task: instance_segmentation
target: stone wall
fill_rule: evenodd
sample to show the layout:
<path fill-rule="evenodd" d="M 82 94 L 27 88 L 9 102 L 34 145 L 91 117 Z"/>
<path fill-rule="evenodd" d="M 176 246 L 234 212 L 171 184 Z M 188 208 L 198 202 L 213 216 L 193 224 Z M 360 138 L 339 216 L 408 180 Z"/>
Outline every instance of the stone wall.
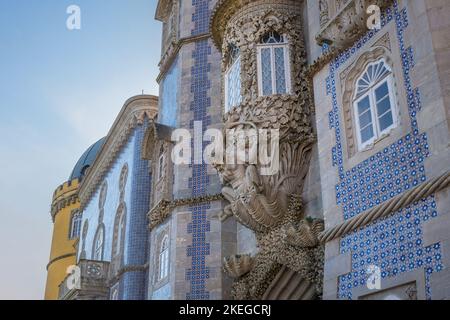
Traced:
<path fill-rule="evenodd" d="M 447 42 L 432 32 L 433 27 L 448 22 L 437 14 L 437 7 L 447 11 L 448 3 L 418 0 L 396 2 L 385 11 L 381 30 L 368 32 L 315 74 L 313 81 L 314 85 L 321 182 L 326 231 L 340 224 L 348 224 L 360 215 L 365 215 L 395 197 L 401 198 L 405 192 L 418 188 L 449 170 L 448 123 L 444 101 L 445 65 L 439 55 L 444 53 Z M 444 190 L 423 199 L 419 199 L 399 210 L 336 238 L 328 239 L 325 252 L 324 299 L 374 299 L 399 297 L 413 299 L 424 299 L 448 297 L 448 290 L 442 280 L 447 279 L 448 249 L 446 244 L 448 231 L 446 225 L 448 209 L 443 203 L 448 203 L 448 192 Z M 345 90 L 349 74 L 358 63 L 375 55 L 377 48 L 390 61 L 394 76 L 396 99 L 399 109 L 399 125 L 384 139 L 375 143 L 370 150 L 362 151 L 349 147 L 354 130 L 346 119 Z M 369 265 L 379 266 L 381 273 L 381 291 L 369 290 L 365 284 L 369 275 L 366 270 Z"/>

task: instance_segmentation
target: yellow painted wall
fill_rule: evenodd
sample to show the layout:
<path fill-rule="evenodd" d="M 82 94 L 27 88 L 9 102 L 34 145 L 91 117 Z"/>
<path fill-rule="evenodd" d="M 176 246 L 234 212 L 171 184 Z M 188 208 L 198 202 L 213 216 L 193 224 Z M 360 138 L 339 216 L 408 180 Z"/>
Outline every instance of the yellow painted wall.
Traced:
<path fill-rule="evenodd" d="M 76 250 L 74 246 L 77 239 L 69 240 L 69 234 L 72 212 L 80 207 L 79 200 L 57 211 L 54 217 L 54 222 L 52 242 L 49 263 L 47 267 L 47 278 L 45 294 L 45 300 L 54 300 L 58 299 L 59 287 L 60 283 L 65 279 L 67 268 L 72 265 L 76 264 Z M 78 180 L 73 180 L 70 184 L 66 183 L 56 189 L 53 198 L 52 207 L 59 202 L 59 201 L 77 193 L 78 191 Z"/>

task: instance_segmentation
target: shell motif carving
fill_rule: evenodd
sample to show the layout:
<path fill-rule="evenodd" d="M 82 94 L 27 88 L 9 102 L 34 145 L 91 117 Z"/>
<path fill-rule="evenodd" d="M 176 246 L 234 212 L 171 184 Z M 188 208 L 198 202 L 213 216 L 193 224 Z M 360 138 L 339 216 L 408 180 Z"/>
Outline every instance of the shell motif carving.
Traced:
<path fill-rule="evenodd" d="M 235 278 L 239 278 L 246 274 L 253 268 L 254 260 L 250 255 L 234 255 L 229 257 L 224 258 L 223 268 L 226 273 L 231 277 Z"/>
<path fill-rule="evenodd" d="M 316 247 L 319 243 L 318 234 L 324 230 L 324 224 L 323 220 L 314 220 L 304 219 L 296 227 L 293 223 L 285 228 L 286 242 L 296 247 L 303 248 L 311 248 Z"/>

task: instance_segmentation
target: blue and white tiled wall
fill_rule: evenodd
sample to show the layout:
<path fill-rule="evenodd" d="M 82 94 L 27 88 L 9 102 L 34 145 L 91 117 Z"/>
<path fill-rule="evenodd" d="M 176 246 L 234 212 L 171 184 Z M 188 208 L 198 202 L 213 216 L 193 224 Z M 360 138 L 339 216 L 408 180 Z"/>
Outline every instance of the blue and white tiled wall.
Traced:
<path fill-rule="evenodd" d="M 341 66 L 356 56 L 379 31 L 370 31 L 352 46 L 333 60 L 329 67 L 329 74 L 325 83 L 327 95 L 331 97 L 332 109 L 329 115 L 329 127 L 334 131 L 336 144 L 331 151 L 332 166 L 336 169 L 339 182 L 335 188 L 336 202 L 343 215 L 343 220 L 347 220 L 427 181 L 424 163 L 430 155 L 427 134 L 420 131 L 416 117 L 421 108 L 420 93 L 418 88 L 413 88 L 410 73 L 414 65 L 414 46 L 406 48 L 404 35 L 409 25 L 407 8 L 402 8 L 396 3 L 387 9 L 382 18 L 382 29 L 389 24 L 395 24 L 401 59 L 409 116 L 410 133 L 347 171 L 344 166 L 343 130 L 340 114 L 341 103 L 338 98 L 336 87 Z M 434 198 L 431 196 L 376 222 L 343 237 L 340 241 L 340 254 L 351 254 L 351 272 L 338 278 L 338 297 L 342 299 L 353 299 L 352 290 L 365 285 L 367 280 L 366 268 L 370 265 L 380 266 L 382 278 L 394 277 L 399 274 L 421 268 L 425 270 L 426 297 L 430 298 L 429 274 L 442 270 L 440 243 L 425 247 L 422 238 L 422 224 L 438 215 Z"/>
<path fill-rule="evenodd" d="M 163 124 L 167 126 L 173 127 L 177 127 L 177 120 L 179 108 L 178 107 L 178 97 L 179 75 L 178 58 L 172 64 L 172 65 L 162 81 L 161 86 L 160 95 L 161 93 L 160 101 L 160 105 L 158 117 L 158 123 Z"/>
<path fill-rule="evenodd" d="M 206 261 L 206 256 L 210 255 L 210 245 L 206 240 L 206 233 L 210 231 L 210 222 L 207 217 L 207 210 L 210 209 L 210 203 L 194 205 L 190 207 L 191 215 L 191 220 L 186 227 L 188 234 L 192 234 L 192 244 L 187 247 L 186 255 L 191 258 L 191 266 L 186 269 L 186 280 L 190 282 L 190 291 L 186 293 L 186 300 L 200 300 L 209 299 L 210 295 L 206 287 L 206 282 L 210 275 L 210 271 Z M 195 43 L 195 47 L 192 53 L 193 64 L 191 70 L 191 77 L 190 92 L 191 96 L 190 109 L 193 115 L 190 125 L 190 129 L 194 129 L 194 121 L 202 121 L 203 133 L 211 123 L 211 119 L 208 110 L 211 106 L 211 99 L 209 95 L 211 84 L 209 72 L 211 68 L 208 58 L 211 54 L 212 46 L 209 40 L 202 40 Z M 191 31 L 191 37 L 208 32 L 210 12 L 210 0 L 192 0 L 192 4 L 194 12 L 192 15 L 193 28 Z M 196 197 L 208 194 L 208 188 L 210 183 L 207 168 L 207 164 L 191 164 L 192 172 L 192 176 L 189 180 L 189 187 L 192 191 L 191 197 Z"/>
<path fill-rule="evenodd" d="M 126 228 L 124 250 L 124 266 L 137 266 L 144 265 L 147 261 L 148 234 L 146 213 L 148 213 L 151 178 L 148 168 L 148 162 L 141 159 L 140 155 L 141 147 L 146 125 L 136 127 L 131 134 L 128 141 L 124 146 L 104 179 L 107 183 L 108 187 L 104 209 L 103 223 L 105 228 L 105 233 L 103 261 L 111 261 L 115 216 L 120 203 L 119 180 L 121 171 L 124 165 L 128 163 L 129 171 L 123 200 L 126 204 L 127 209 L 126 216 Z M 125 273 L 121 278 L 119 288 L 119 298 L 128 300 L 145 298 L 147 280 L 145 271 Z M 99 224 L 99 210 L 98 206 L 100 189 L 95 194 L 85 208 L 83 212 L 83 224 L 87 219 L 89 226 L 85 241 L 86 258 L 91 260 L 94 237 Z"/>

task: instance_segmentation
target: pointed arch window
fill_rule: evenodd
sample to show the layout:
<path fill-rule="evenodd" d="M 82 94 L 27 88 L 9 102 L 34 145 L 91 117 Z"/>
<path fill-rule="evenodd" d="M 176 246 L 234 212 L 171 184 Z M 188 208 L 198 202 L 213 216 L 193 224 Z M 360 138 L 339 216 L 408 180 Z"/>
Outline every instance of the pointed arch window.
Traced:
<path fill-rule="evenodd" d="M 119 255 L 122 251 L 123 243 L 124 243 L 125 229 L 125 214 L 122 214 L 120 218 L 118 232 L 117 244 L 116 249 L 116 251 Z"/>
<path fill-rule="evenodd" d="M 123 202 L 119 207 L 116 214 L 114 226 L 113 240 L 112 255 L 112 262 L 120 265 L 122 260 L 122 255 L 125 243 L 126 227 L 126 207 Z"/>
<path fill-rule="evenodd" d="M 160 153 L 158 161 L 158 180 L 161 180 L 164 176 L 165 157 L 164 154 L 164 148 L 165 147 L 161 146 Z"/>
<path fill-rule="evenodd" d="M 100 225 L 97 230 L 94 240 L 93 247 L 92 255 L 92 259 L 96 261 L 102 261 L 103 259 L 104 245 L 104 226 Z"/>
<path fill-rule="evenodd" d="M 112 301 L 116 301 L 119 300 L 119 289 L 117 284 L 111 291 L 111 299 Z"/>
<path fill-rule="evenodd" d="M 353 103 L 356 122 L 359 149 L 362 150 L 373 143 L 387 133 L 397 125 L 397 108 L 393 93 L 393 83 L 392 72 L 384 59 L 368 65 L 357 81 L 356 86 L 355 98 Z"/>
<path fill-rule="evenodd" d="M 165 235 L 161 241 L 160 245 L 159 256 L 159 270 L 158 279 L 159 281 L 163 280 L 168 276 L 169 268 L 169 240 L 168 235 Z"/>
<path fill-rule="evenodd" d="M 289 53 L 289 44 L 285 36 L 273 31 L 263 36 L 257 50 L 258 54 L 258 73 L 259 95 L 262 96 L 266 96 L 278 94 L 290 94 L 291 88 Z"/>
<path fill-rule="evenodd" d="M 241 61 L 240 52 L 239 48 L 234 45 L 229 45 L 228 56 L 229 54 L 227 71 L 225 73 L 225 112 L 229 111 L 233 108 L 240 105 L 242 101 L 241 88 Z"/>
<path fill-rule="evenodd" d="M 70 239 L 74 239 L 79 237 L 80 235 L 82 219 L 82 215 L 81 212 L 77 211 L 75 211 L 72 215 L 71 220 L 69 236 Z"/>

